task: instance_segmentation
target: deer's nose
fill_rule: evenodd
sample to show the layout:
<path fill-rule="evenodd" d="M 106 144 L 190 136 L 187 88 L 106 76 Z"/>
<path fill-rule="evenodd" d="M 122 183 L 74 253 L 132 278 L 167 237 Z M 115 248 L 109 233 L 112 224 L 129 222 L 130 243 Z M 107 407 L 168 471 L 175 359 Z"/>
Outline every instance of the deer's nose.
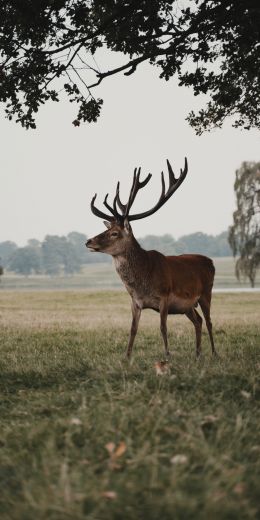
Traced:
<path fill-rule="evenodd" d="M 92 241 L 92 239 L 88 239 L 90 240 L 87 240 L 87 241 L 85 244 L 87 248 L 91 243 Z"/>

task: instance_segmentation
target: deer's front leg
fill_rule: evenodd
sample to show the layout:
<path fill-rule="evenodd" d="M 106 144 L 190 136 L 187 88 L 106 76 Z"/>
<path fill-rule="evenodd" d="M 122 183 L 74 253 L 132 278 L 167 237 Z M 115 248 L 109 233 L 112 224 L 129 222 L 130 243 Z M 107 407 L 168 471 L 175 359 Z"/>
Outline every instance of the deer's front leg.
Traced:
<path fill-rule="evenodd" d="M 129 338 L 126 356 L 128 357 L 126 358 L 130 358 L 134 341 L 138 329 L 139 319 L 140 321 L 141 310 L 136 304 L 133 299 L 132 301 L 132 321 Z"/>
<path fill-rule="evenodd" d="M 160 304 L 160 328 L 164 343 L 166 356 L 169 356 L 170 354 L 168 347 L 167 327 L 168 308 L 168 304 L 167 300 L 162 300 Z"/>

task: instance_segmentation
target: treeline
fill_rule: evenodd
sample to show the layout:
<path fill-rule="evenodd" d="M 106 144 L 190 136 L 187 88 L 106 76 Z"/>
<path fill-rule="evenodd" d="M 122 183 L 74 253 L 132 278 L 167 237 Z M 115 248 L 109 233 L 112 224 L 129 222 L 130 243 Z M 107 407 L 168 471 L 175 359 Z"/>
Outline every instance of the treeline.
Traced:
<path fill-rule="evenodd" d="M 176 241 L 171 235 L 167 234 L 161 236 L 149 235 L 143 238 L 139 239 L 140 244 L 146 249 L 153 249 L 158 250 L 167 255 L 177 255 L 185 253 L 194 253 L 203 254 L 212 257 L 217 257 L 232 256 L 232 252 L 228 242 L 228 230 L 216 236 L 210 235 L 200 232 L 182 236 Z"/>
<path fill-rule="evenodd" d="M 108 260 L 104 255 L 89 252 L 85 246 L 87 238 L 84 234 L 74 231 L 65 236 L 47 235 L 42 243 L 35 239 L 30 239 L 25 247 L 18 247 L 14 242 L 8 241 L 0 243 L 0 264 L 9 271 L 26 276 L 30 274 L 64 275 L 71 275 L 80 271 L 83 264 L 100 262 Z"/>
<path fill-rule="evenodd" d="M 18 247 L 14 242 L 8 241 L 0 243 L 0 265 L 5 269 L 12 272 L 26 276 L 32 274 L 63 275 L 71 275 L 79 272 L 84 264 L 100 262 L 111 262 L 111 256 L 100 253 L 93 253 L 87 250 L 85 243 L 88 237 L 83 234 L 74 231 L 65 236 L 47 235 L 42 243 L 35 239 L 30 239 L 25 247 Z M 232 253 L 227 240 L 228 232 L 224 232 L 216 236 L 205 234 L 201 232 L 183 236 L 176 240 L 169 234 L 161 236 L 149 235 L 138 240 L 145 249 L 155 249 L 167 255 L 175 255 L 185 253 L 198 253 L 207 255 L 212 257 L 221 256 L 231 256 Z"/>

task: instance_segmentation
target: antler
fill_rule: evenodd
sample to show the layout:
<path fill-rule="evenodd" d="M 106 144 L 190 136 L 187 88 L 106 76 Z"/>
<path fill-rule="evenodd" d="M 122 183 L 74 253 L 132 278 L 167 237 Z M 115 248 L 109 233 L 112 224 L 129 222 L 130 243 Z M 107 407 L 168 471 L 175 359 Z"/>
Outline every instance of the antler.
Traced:
<path fill-rule="evenodd" d="M 162 191 L 159 199 L 156 205 L 152 208 L 143 213 L 136 214 L 128 216 L 128 220 L 131 221 L 144 218 L 151 215 L 156 212 L 159 208 L 163 206 L 166 202 L 173 194 L 177 190 L 184 180 L 186 176 L 188 171 L 188 166 L 187 159 L 185 156 L 185 161 L 184 170 L 181 169 L 179 178 L 176 178 L 169 162 L 167 158 L 167 163 L 169 178 L 169 188 L 165 194 L 165 184 L 164 175 L 162 171 L 161 173 Z"/>
<path fill-rule="evenodd" d="M 98 209 L 94 204 L 97 195 L 94 196 L 91 202 L 91 211 L 97 216 L 105 219 L 111 221 L 115 220 L 121 223 L 127 218 L 130 221 L 144 218 L 151 215 L 157 211 L 172 195 L 179 187 L 185 178 L 188 170 L 187 158 L 185 158 L 184 170 L 181 169 L 180 175 L 177 179 L 167 158 L 167 163 L 169 178 L 169 187 L 166 193 L 165 190 L 165 181 L 163 171 L 161 174 L 162 190 L 161 195 L 157 203 L 153 208 L 142 213 L 131 215 L 129 213 L 138 192 L 141 189 L 147 184 L 152 176 L 150 172 L 143 181 L 140 181 L 141 168 L 135 168 L 133 181 L 127 205 L 122 203 L 120 197 L 120 183 L 118 182 L 112 208 L 107 201 L 108 193 L 106 196 L 103 203 L 112 215 L 108 215 Z M 120 208 L 121 214 L 119 212 L 117 206 Z"/>
<path fill-rule="evenodd" d="M 135 167 L 133 181 L 129 197 L 127 204 L 122 204 L 120 197 L 120 184 L 118 181 L 116 192 L 113 203 L 113 207 L 107 202 L 108 194 L 105 197 L 103 203 L 112 215 L 109 215 L 98 209 L 94 204 L 97 196 L 97 194 L 92 198 L 91 205 L 91 209 L 94 214 L 100 218 L 104 218 L 110 221 L 116 220 L 119 222 L 123 222 L 126 217 L 127 219 L 131 207 L 139 190 L 147 184 L 150 179 L 152 175 L 148 173 L 148 175 L 144 181 L 140 181 L 141 168 L 137 169 Z M 118 206 L 122 213 L 123 214 L 119 214 L 117 206 Z"/>
<path fill-rule="evenodd" d="M 105 198 L 103 202 L 103 203 L 106 207 L 111 213 L 113 215 L 109 215 L 98 209 L 94 204 L 97 196 L 97 194 L 95 194 L 91 201 L 91 209 L 94 214 L 99 217 L 105 219 L 109 221 L 115 221 L 113 220 L 121 221 L 124 217 L 118 213 L 116 206 L 116 197 L 114 198 L 113 207 L 113 208 L 108 204 L 107 200 L 108 194 L 106 194 Z"/>

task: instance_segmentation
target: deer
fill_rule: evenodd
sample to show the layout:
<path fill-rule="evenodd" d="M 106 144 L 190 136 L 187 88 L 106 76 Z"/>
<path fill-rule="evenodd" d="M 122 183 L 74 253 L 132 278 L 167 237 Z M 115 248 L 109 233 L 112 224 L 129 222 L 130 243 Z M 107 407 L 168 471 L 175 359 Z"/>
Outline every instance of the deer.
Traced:
<path fill-rule="evenodd" d="M 176 178 L 170 163 L 167 158 L 167 164 L 169 179 L 169 186 L 167 191 L 163 171 L 161 175 L 161 194 L 157 203 L 149 210 L 135 214 L 131 212 L 134 202 L 139 191 L 145 187 L 152 177 L 150 172 L 144 180 L 140 180 L 141 168 L 135 168 L 129 196 L 127 203 L 123 204 L 120 197 L 120 182 L 117 183 L 115 195 L 112 206 L 108 201 L 108 193 L 105 197 L 103 203 L 109 213 L 100 210 L 95 204 L 97 193 L 92 199 L 90 204 L 92 213 L 96 216 L 103 219 L 107 230 L 87 240 L 86 247 L 91 251 L 106 253 L 112 256 L 116 270 L 132 300 L 132 321 L 126 353 L 126 357 L 130 359 L 138 327 L 142 309 L 152 309 L 160 314 L 160 330 L 163 339 L 166 359 L 170 356 L 167 331 L 167 315 L 184 314 L 193 324 L 195 329 L 196 343 L 196 357 L 201 356 L 201 348 L 202 318 L 197 309 L 199 305 L 204 317 L 212 350 L 212 355 L 216 355 L 213 337 L 210 310 L 215 268 L 212 260 L 206 256 L 198 254 L 183 254 L 176 256 L 166 256 L 155 250 L 148 251 L 143 249 L 134 236 L 130 222 L 150 216 L 159 210 L 172 196 L 181 185 L 186 177 L 188 170 L 187 158 L 185 158 L 184 170 L 180 169 L 180 177 Z"/>

